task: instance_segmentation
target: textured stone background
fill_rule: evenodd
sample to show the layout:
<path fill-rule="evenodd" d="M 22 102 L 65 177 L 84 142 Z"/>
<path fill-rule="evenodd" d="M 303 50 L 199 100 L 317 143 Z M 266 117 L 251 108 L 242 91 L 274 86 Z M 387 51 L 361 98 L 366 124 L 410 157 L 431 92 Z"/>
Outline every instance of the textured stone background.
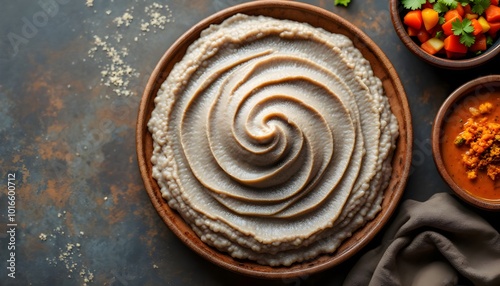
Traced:
<path fill-rule="evenodd" d="M 84 285 L 113 285 L 339 285 L 358 256 L 335 268 L 313 276 L 281 281 L 262 281 L 237 275 L 217 267 L 199 257 L 179 241 L 164 224 L 152 206 L 140 179 L 135 150 L 135 125 L 139 101 L 149 76 L 159 59 L 176 38 L 200 20 L 214 12 L 245 1 L 228 0 L 204 1 L 163 0 L 149 1 L 138 0 L 96 1 L 89 8 L 84 0 L 21 0 L 3 2 L 0 17 L 0 172 L 3 182 L 0 188 L 0 285 Z M 348 8 L 333 6 L 333 0 L 306 1 L 338 14 L 356 25 L 373 39 L 392 61 L 406 89 L 414 124 L 414 152 L 412 172 L 404 198 L 424 200 L 434 193 L 449 191 L 435 169 L 430 146 L 431 125 L 438 108 L 449 93 L 468 80 L 483 75 L 500 72 L 500 60 L 470 71 L 445 71 L 431 67 L 410 54 L 397 37 L 391 23 L 387 1 L 369 1 L 353 0 Z M 16 279 L 7 278 L 8 240 L 7 229 L 7 176 L 10 172 L 16 175 Z M 126 13 L 134 17 L 127 26 L 114 20 Z M 163 24 L 155 26 L 154 11 L 167 15 Z M 121 80 L 128 83 L 121 86 L 105 86 L 109 80 Z M 112 79 L 113 64 L 115 69 L 126 72 Z M 495 216 L 481 212 L 488 220 Z M 94 42 L 97 36 L 104 44 Z M 378 237 L 368 247 L 376 244 Z"/>

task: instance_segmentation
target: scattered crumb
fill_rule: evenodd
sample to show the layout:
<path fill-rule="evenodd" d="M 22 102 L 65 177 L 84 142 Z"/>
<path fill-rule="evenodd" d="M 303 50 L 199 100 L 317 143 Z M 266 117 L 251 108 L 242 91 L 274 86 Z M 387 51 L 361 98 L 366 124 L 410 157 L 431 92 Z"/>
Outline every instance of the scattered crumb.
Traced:
<path fill-rule="evenodd" d="M 93 7 L 93 4 L 94 0 L 86 0 L 86 6 L 89 7 Z"/>
<path fill-rule="evenodd" d="M 87 283 L 92 282 L 94 277 L 93 273 L 87 270 L 86 272 L 83 268 L 82 270 L 79 274 L 83 279 L 84 280 L 84 284 L 82 285 L 87 285 Z"/>
<path fill-rule="evenodd" d="M 153 264 L 153 268 L 156 269 L 160 268 L 155 264 Z"/>
<path fill-rule="evenodd" d="M 70 235 L 62 237 L 67 241 L 62 247 L 56 247 L 62 242 L 55 234 L 63 235 L 65 232 L 63 226 L 58 226 L 53 229 L 53 233 L 48 234 L 42 233 L 38 236 L 42 241 L 46 241 L 49 237 L 54 240 L 54 244 L 47 244 L 57 248 L 51 253 L 55 253 L 55 257 L 46 257 L 45 260 L 49 265 L 53 265 L 55 267 L 63 267 L 67 270 L 67 279 L 76 279 L 81 278 L 81 284 L 86 285 L 92 281 L 93 283 L 94 275 L 84 264 L 83 266 L 82 254 L 80 250 L 82 246 L 81 242 L 75 241 L 75 238 Z M 64 215 L 58 212 L 57 217 L 60 218 Z M 79 231 L 80 235 L 83 235 L 83 231 Z M 66 214 L 66 210 L 61 213 Z M 79 273 L 79 276 L 75 274 L 73 273 Z M 71 233 L 73 231 L 67 231 Z"/>
<path fill-rule="evenodd" d="M 141 23 L 141 31 L 147 32 L 150 31 L 149 28 L 149 23 L 147 22 L 143 23 Z"/>
<path fill-rule="evenodd" d="M 131 80 L 139 77 L 139 73 L 126 60 L 129 52 L 128 47 L 132 42 L 138 42 L 140 37 L 146 36 L 147 32 L 158 33 L 156 31 L 165 29 L 168 23 L 174 22 L 173 14 L 168 5 L 154 2 L 144 7 L 145 17 L 141 14 L 142 18 L 136 20 L 134 14 L 134 6 L 128 7 L 121 16 L 114 17 L 111 21 L 115 24 L 117 28 L 126 28 L 133 25 L 132 31 L 138 31 L 138 34 L 126 39 L 119 29 L 111 30 L 111 33 L 103 35 L 93 35 L 94 40 L 93 45 L 88 51 L 88 57 L 99 61 L 99 65 L 101 77 L 100 79 L 101 85 L 111 88 L 112 92 L 119 96 L 130 96 L 136 93 L 130 90 Z M 93 6 L 93 1 L 87 0 L 86 4 L 89 8 Z M 107 15 L 111 15 L 113 10 L 109 9 L 103 12 Z M 101 60 L 102 57 L 96 57 L 97 52 L 103 54 L 105 59 Z M 110 95 L 102 95 L 101 98 L 109 99 Z M 110 28 L 106 24 L 105 28 Z M 99 12 L 95 9 L 95 13 Z M 149 40 L 145 37 L 144 40 Z"/>
<path fill-rule="evenodd" d="M 122 16 L 118 17 L 117 17 L 113 20 L 114 24 L 115 22 L 118 28 L 119 27 L 122 25 L 126 26 L 128 27 L 131 23 L 133 19 L 133 17 L 129 12 L 125 12 Z"/>
<path fill-rule="evenodd" d="M 146 6 L 144 10 L 149 17 L 150 18 L 146 20 L 142 19 L 141 22 L 141 31 L 146 32 L 150 32 L 150 27 L 154 27 L 164 30 L 167 23 L 173 22 L 173 18 L 172 13 L 168 5 L 163 5 L 155 2 L 150 5 Z M 156 32 L 156 30 L 152 32 Z"/>
<path fill-rule="evenodd" d="M 106 197 L 104 197 L 105 202 L 108 198 L 107 195 Z"/>
<path fill-rule="evenodd" d="M 131 77 L 135 75 L 135 69 L 128 64 L 124 60 L 128 55 L 128 47 L 123 47 L 119 50 L 109 44 L 107 40 L 110 37 L 105 36 L 104 39 L 98 36 L 94 36 L 94 45 L 96 46 L 89 51 L 89 56 L 94 58 L 94 53 L 99 49 L 104 52 L 106 57 L 110 62 L 102 67 L 101 76 L 101 81 L 105 86 L 112 87 L 114 92 L 119 96 L 128 96 L 132 94 L 128 89 Z"/>

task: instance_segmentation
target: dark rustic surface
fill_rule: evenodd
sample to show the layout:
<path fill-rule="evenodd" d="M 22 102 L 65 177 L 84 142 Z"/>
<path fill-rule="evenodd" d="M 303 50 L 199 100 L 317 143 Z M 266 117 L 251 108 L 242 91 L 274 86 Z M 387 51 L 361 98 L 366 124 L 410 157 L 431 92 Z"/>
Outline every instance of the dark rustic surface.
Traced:
<path fill-rule="evenodd" d="M 3 181 L 0 192 L 0 285 L 83 285 L 89 278 L 89 285 L 266 285 L 339 285 L 358 256 L 335 268 L 316 275 L 283 281 L 263 281 L 241 276 L 219 268 L 200 258 L 173 235 L 157 215 L 144 189 L 137 165 L 135 149 L 135 125 L 139 100 L 149 75 L 159 59 L 173 41 L 201 19 L 219 10 L 245 1 L 205 1 L 157 0 L 161 8 L 150 1 L 95 1 L 93 7 L 88 7 L 85 0 L 24 0 L 3 2 L 0 14 L 0 172 Z M 424 200 L 436 192 L 450 191 L 436 172 L 431 152 L 430 133 L 433 119 L 439 107 L 448 94 L 466 81 L 482 75 L 500 73 L 499 57 L 487 65 L 468 71 L 448 71 L 435 68 L 422 62 L 407 51 L 393 31 L 386 1 L 353 1 L 348 8 L 334 6 L 333 0 L 306 1 L 338 14 L 356 25 L 375 41 L 393 62 L 406 90 L 412 113 L 414 129 L 414 152 L 411 175 L 403 198 Z M 16 279 L 8 278 L 7 260 L 9 256 L 8 195 L 8 174 L 15 174 L 16 208 L 15 219 Z M 113 65 L 119 70 L 130 69 L 117 77 L 129 83 L 122 86 L 106 86 Z M 151 17 L 156 10 L 166 16 L 164 25 L 155 26 Z M 128 26 L 113 20 L 127 12 L 133 17 Z M 498 214 L 479 212 L 499 229 Z M 96 44 L 95 36 L 99 37 L 105 44 Z M 376 245 L 377 237 L 367 249 Z"/>

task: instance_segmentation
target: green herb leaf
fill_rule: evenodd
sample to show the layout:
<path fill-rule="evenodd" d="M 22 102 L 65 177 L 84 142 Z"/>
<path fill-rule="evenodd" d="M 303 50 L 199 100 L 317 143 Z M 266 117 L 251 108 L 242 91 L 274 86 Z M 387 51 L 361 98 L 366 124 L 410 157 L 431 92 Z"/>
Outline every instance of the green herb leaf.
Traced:
<path fill-rule="evenodd" d="M 468 19 L 464 19 L 462 22 L 460 19 L 456 19 L 456 20 L 452 22 L 452 30 L 454 34 L 455 35 L 460 36 L 461 34 L 468 33 L 472 32 L 474 29 L 471 25 L 471 21 Z"/>
<path fill-rule="evenodd" d="M 444 4 L 449 7 L 453 9 L 457 7 L 458 3 L 456 0 L 438 0 L 438 2 Z"/>
<path fill-rule="evenodd" d="M 439 13 L 444 13 L 448 11 L 449 10 L 448 6 L 447 6 L 444 4 L 440 2 L 438 2 L 433 5 L 433 9 Z"/>
<path fill-rule="evenodd" d="M 402 5 L 403 3 L 404 8 L 412 10 L 420 9 L 422 5 L 426 3 L 426 0 L 402 0 Z"/>
<path fill-rule="evenodd" d="M 488 8 L 489 5 L 490 7 L 490 0 L 474 0 L 473 3 L 471 11 L 474 13 L 479 14 L 479 15 L 483 14 L 486 8 Z"/>
<path fill-rule="evenodd" d="M 459 36 L 460 36 L 460 42 L 468 47 L 470 47 L 475 41 L 475 37 L 471 34 L 474 30 L 474 28 L 470 20 L 466 18 L 461 21 L 458 19 L 452 22 L 452 30 L 454 35 Z"/>
<path fill-rule="evenodd" d="M 470 33 L 474 32 L 474 28 L 470 19 L 465 18 L 462 22 L 462 28 L 465 33 Z"/>
<path fill-rule="evenodd" d="M 334 0 L 334 4 L 337 5 L 342 5 L 347 7 L 348 5 L 351 1 L 352 0 Z"/>
<path fill-rule="evenodd" d="M 473 0 L 457 0 L 457 2 L 463 6 L 464 6 L 468 5 L 471 1 L 475 1 Z"/>
<path fill-rule="evenodd" d="M 486 39 L 487 46 L 491 46 L 493 43 L 493 39 L 492 37 L 488 35 Z"/>
<path fill-rule="evenodd" d="M 444 31 L 440 31 L 436 32 L 435 38 L 441 39 L 442 38 L 444 33 L 442 32 Z"/>
<path fill-rule="evenodd" d="M 462 146 L 465 142 L 466 140 L 462 137 L 458 136 L 454 141 L 454 144 L 457 146 Z"/>
<path fill-rule="evenodd" d="M 465 46 L 469 47 L 475 43 L 475 37 L 471 34 L 462 34 L 460 37 L 460 43 L 464 44 Z"/>

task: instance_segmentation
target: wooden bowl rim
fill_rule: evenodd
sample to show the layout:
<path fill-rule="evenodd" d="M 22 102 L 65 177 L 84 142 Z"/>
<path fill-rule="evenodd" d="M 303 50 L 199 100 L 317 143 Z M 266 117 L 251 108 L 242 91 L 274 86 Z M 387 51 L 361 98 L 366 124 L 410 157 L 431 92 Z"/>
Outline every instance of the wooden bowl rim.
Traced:
<path fill-rule="evenodd" d="M 460 70 L 473 68 L 484 64 L 497 56 L 500 52 L 500 36 L 497 40 L 486 52 L 472 58 L 460 59 L 449 59 L 443 58 L 429 54 L 421 49 L 409 35 L 404 27 L 400 14 L 403 10 L 401 9 L 400 0 L 390 0 L 390 13 L 393 26 L 398 36 L 406 47 L 415 55 L 431 65 L 442 68 L 454 70 Z"/>
<path fill-rule="evenodd" d="M 441 176 L 457 196 L 468 203 L 476 207 L 486 210 L 500 211 L 500 199 L 496 200 L 487 200 L 473 195 L 461 188 L 452 178 L 444 165 L 441 150 L 441 144 L 440 139 L 442 136 L 442 127 L 447 117 L 450 113 L 457 102 L 470 95 L 472 91 L 479 87 L 490 86 L 498 86 L 500 91 L 500 75 L 489 75 L 487 76 L 479 77 L 464 84 L 451 93 L 449 97 L 444 102 L 440 108 L 435 118 L 432 129 L 431 142 L 434 161 Z"/>
<path fill-rule="evenodd" d="M 342 18 L 333 13 L 312 5 L 290 1 L 277 0 L 273 1 L 256 1 L 237 5 L 218 12 L 206 18 L 195 25 L 180 37 L 164 54 L 153 71 L 146 86 L 140 103 L 136 128 L 136 143 L 139 169 L 147 192 L 155 209 L 168 227 L 189 247 L 201 256 L 217 265 L 234 272 L 259 278 L 278 279 L 283 279 L 307 276 L 317 272 L 325 270 L 341 263 L 349 258 L 364 247 L 382 228 L 393 213 L 399 202 L 407 182 L 411 163 L 413 134 L 410 110 L 403 86 L 394 68 L 389 60 L 376 44 L 360 30 Z M 198 38 L 201 31 L 210 24 L 219 23 L 235 13 L 264 14 L 278 18 L 299 17 L 296 13 L 302 13 L 308 18 L 307 23 L 318 22 L 329 23 L 324 29 L 346 29 L 346 35 L 354 41 L 356 46 L 362 51 L 364 56 L 369 56 L 381 64 L 373 71 L 383 75 L 381 79 L 385 89 L 389 88 L 394 93 L 390 93 L 391 106 L 398 114 L 398 123 L 400 127 L 400 134 L 393 160 L 393 176 L 385 192 L 382 209 L 374 219 L 354 233 L 352 237 L 344 241 L 340 248 L 333 254 L 322 255 L 313 260 L 295 264 L 289 267 L 273 267 L 260 265 L 249 261 L 240 261 L 203 243 L 183 220 L 177 212 L 171 209 L 162 197 L 158 185 L 151 175 L 151 169 L 150 154 L 146 150 L 152 146 L 152 139 L 147 127 L 158 89 L 168 73 L 165 69 L 169 65 L 173 65 L 170 59 L 183 54 L 188 44 Z"/>

